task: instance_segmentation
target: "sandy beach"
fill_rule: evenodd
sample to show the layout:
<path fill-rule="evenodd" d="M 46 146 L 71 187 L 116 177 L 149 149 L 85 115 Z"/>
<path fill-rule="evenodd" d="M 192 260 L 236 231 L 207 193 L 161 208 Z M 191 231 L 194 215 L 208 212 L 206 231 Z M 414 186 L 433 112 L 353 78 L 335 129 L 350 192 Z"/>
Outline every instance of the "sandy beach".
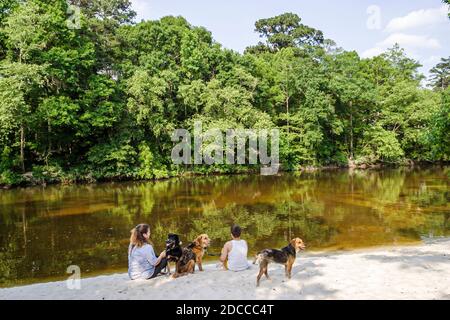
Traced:
<path fill-rule="evenodd" d="M 126 273 L 82 279 L 80 290 L 68 290 L 66 281 L 46 283 L 5 289 L 0 289 L 0 299 L 98 299 L 110 300 L 115 299 L 167 299 L 172 300 L 195 299 L 213 300 L 218 299 L 247 300 L 260 299 L 275 299 L 298 300 L 323 299 L 450 299 L 450 239 L 425 240 L 421 245 L 398 247 L 389 247 L 342 252 L 305 253 L 300 255 L 294 266 L 292 280 L 284 279 L 284 268 L 279 265 L 271 265 L 269 271 L 272 280 L 263 279 L 258 289 L 255 284 L 258 266 L 254 265 L 247 271 L 236 273 L 217 269 L 215 264 L 210 264 L 205 267 L 205 271 L 177 279 L 164 276 L 149 281 L 130 281 Z"/>

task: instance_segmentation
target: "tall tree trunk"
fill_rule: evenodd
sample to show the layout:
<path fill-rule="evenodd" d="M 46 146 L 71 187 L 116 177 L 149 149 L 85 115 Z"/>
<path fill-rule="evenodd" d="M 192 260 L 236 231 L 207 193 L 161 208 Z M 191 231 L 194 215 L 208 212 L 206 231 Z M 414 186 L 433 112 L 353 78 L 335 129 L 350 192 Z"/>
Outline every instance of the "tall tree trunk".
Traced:
<path fill-rule="evenodd" d="M 25 166 L 24 161 L 25 155 L 24 157 L 25 139 L 25 130 L 23 122 L 23 119 L 21 124 L 20 131 L 20 159 L 22 172 L 25 172 Z M 23 55 L 22 48 L 19 53 L 19 62 L 21 65 L 22 61 L 22 57 Z"/>
<path fill-rule="evenodd" d="M 48 151 L 46 159 L 46 164 L 48 167 L 48 158 L 50 157 L 52 150 L 52 145 L 51 136 L 52 130 L 51 126 L 50 119 L 48 119 L 48 124 L 47 122 L 48 128 Z"/>
<path fill-rule="evenodd" d="M 290 146 L 289 142 L 290 126 L 290 122 L 289 115 L 290 117 L 289 110 L 289 102 L 290 98 L 289 95 L 286 95 L 286 105 L 287 121 L 287 137 L 288 147 Z"/>
<path fill-rule="evenodd" d="M 24 157 L 25 138 L 25 129 L 23 124 L 21 124 L 20 133 L 20 159 L 22 171 L 25 172 Z"/>
<path fill-rule="evenodd" d="M 353 103 L 351 100 L 349 104 L 350 110 L 350 159 L 353 160 L 354 158 L 354 144 L 353 127 Z"/>

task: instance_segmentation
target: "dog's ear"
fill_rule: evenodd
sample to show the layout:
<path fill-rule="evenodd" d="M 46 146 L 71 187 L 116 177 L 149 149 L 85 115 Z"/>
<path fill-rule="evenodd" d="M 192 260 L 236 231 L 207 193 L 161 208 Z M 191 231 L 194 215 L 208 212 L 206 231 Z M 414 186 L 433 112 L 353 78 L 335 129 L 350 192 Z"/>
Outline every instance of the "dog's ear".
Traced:
<path fill-rule="evenodd" d="M 302 239 L 298 238 L 296 238 L 292 240 L 291 243 L 297 251 L 298 250 L 304 250 L 305 246 L 305 245 Z"/>
<path fill-rule="evenodd" d="M 291 240 L 290 243 L 295 249 L 296 245 L 297 239 L 295 238 Z"/>
<path fill-rule="evenodd" d="M 198 236 L 194 241 L 194 242 L 196 246 L 200 246 L 201 244 L 202 235 Z"/>

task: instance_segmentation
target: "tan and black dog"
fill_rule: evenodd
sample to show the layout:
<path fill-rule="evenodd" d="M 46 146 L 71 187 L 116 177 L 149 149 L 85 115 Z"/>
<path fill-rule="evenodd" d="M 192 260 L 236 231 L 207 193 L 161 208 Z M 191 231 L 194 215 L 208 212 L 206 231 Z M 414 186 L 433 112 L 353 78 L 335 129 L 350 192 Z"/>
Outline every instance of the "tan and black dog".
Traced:
<path fill-rule="evenodd" d="M 206 249 L 210 243 L 210 239 L 207 234 L 201 234 L 190 244 L 186 247 L 182 249 L 182 254 L 180 258 L 177 263 L 176 272 L 173 277 L 178 277 L 190 273 L 194 273 L 195 269 L 195 264 L 197 263 L 199 270 L 203 272 L 202 264 L 202 260 Z"/>
<path fill-rule="evenodd" d="M 296 259 L 296 255 L 300 250 L 304 250 L 306 246 L 303 241 L 299 238 L 295 238 L 290 241 L 289 245 L 285 247 L 280 250 L 274 249 L 267 249 L 263 250 L 257 254 L 253 264 L 259 263 L 260 269 L 259 273 L 257 277 L 257 286 L 259 286 L 260 279 L 263 274 L 269 279 L 268 272 L 268 264 L 272 262 L 286 265 L 285 266 L 285 271 L 286 277 L 291 278 L 292 267 Z"/>

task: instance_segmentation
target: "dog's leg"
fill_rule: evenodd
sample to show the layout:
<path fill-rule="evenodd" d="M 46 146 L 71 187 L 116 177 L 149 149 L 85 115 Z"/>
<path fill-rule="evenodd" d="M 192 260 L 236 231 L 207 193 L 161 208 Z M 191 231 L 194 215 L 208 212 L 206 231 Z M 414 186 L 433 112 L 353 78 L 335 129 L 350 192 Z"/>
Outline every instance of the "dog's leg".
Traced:
<path fill-rule="evenodd" d="M 260 263 L 260 269 L 259 273 L 257 277 L 257 287 L 259 287 L 261 276 L 262 278 L 262 275 L 267 273 L 267 262 L 264 262 L 264 261 Z"/>
<path fill-rule="evenodd" d="M 263 268 L 261 266 L 260 269 L 259 273 L 257 277 L 257 286 L 258 288 L 260 284 L 260 280 L 264 272 Z"/>
<path fill-rule="evenodd" d="M 177 278 L 181 276 L 182 274 L 181 273 L 177 271 L 178 272 L 175 272 L 172 276 L 172 278 Z"/>
<path fill-rule="evenodd" d="M 268 275 L 268 266 L 266 266 L 264 273 L 267 279 L 270 280 L 270 277 Z"/>
<path fill-rule="evenodd" d="M 197 262 L 199 270 L 199 271 L 203 271 L 202 264 L 202 257 L 199 257 Z"/>
<path fill-rule="evenodd" d="M 182 272 L 180 273 L 176 273 L 171 276 L 174 278 L 178 278 L 184 276 L 188 275 L 187 274 L 186 272 Z"/>
<path fill-rule="evenodd" d="M 181 272 L 180 271 L 180 261 L 177 261 L 175 267 L 175 272 L 173 276 L 173 278 L 175 278 L 179 277 Z"/>
<path fill-rule="evenodd" d="M 177 263 L 177 270 L 175 274 L 172 276 L 175 278 L 182 277 L 180 276 L 185 276 L 190 273 L 191 273 L 192 263 L 192 261 L 189 261 L 186 265 L 182 265 L 179 263 Z"/>
<path fill-rule="evenodd" d="M 288 262 L 287 267 L 287 275 L 288 279 L 291 279 L 291 275 L 293 264 L 293 262 Z"/>
<path fill-rule="evenodd" d="M 195 261 L 191 260 L 188 265 L 188 269 L 186 270 L 188 270 L 192 269 L 191 273 L 194 274 L 195 270 Z"/>

